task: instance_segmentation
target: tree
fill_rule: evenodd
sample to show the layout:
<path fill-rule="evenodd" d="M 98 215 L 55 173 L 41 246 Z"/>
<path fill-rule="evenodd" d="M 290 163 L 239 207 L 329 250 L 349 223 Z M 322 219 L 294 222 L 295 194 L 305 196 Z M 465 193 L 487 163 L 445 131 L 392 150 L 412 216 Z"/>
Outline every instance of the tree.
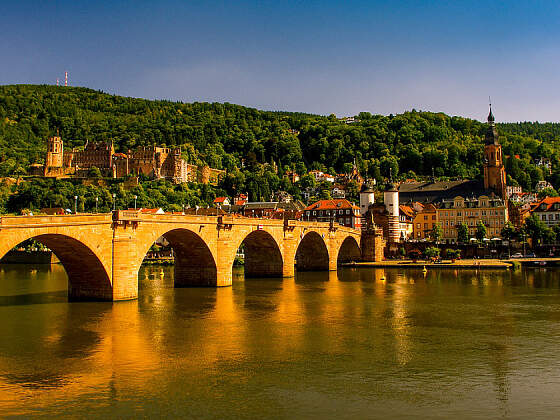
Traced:
<path fill-rule="evenodd" d="M 461 255 L 461 251 L 458 249 L 448 249 L 447 252 L 447 258 L 454 260 L 460 257 Z"/>
<path fill-rule="evenodd" d="M 424 253 L 426 257 L 427 258 L 429 259 L 438 257 L 440 253 L 440 249 L 437 247 L 430 247 L 426 249 Z"/>
<path fill-rule="evenodd" d="M 543 189 L 538 193 L 538 198 L 541 199 L 548 197 L 558 197 L 559 195 L 557 191 L 554 188 L 548 187 Z"/>
<path fill-rule="evenodd" d="M 515 237 L 516 233 L 516 229 L 510 221 L 508 221 L 504 226 L 501 231 L 501 234 L 502 238 L 508 241 L 508 254 L 512 255 L 511 254 L 511 240 Z"/>
<path fill-rule="evenodd" d="M 543 241 L 548 242 L 554 241 L 555 234 L 553 230 L 545 225 L 535 214 L 533 214 L 525 220 L 525 230 L 526 232 L 532 240 L 532 244 L 533 246 L 537 245 Z"/>
<path fill-rule="evenodd" d="M 481 242 L 486 238 L 487 234 L 487 230 L 486 225 L 481 221 L 483 220 L 479 220 L 477 223 L 476 230 L 476 238 Z"/>
<path fill-rule="evenodd" d="M 515 237 L 516 231 L 516 230 L 513 224 L 509 221 L 504 225 L 504 226 L 501 231 L 501 235 L 503 239 L 510 241 Z"/>
<path fill-rule="evenodd" d="M 431 238 L 433 242 L 438 243 L 442 236 L 443 235 L 443 231 L 439 223 L 435 223 L 437 224 L 434 224 L 431 232 L 430 233 L 430 238 Z"/>
<path fill-rule="evenodd" d="M 91 178 L 101 178 L 102 176 L 100 169 L 95 166 L 93 166 L 89 169 L 88 174 L 88 176 Z"/>
<path fill-rule="evenodd" d="M 457 226 L 457 239 L 459 243 L 468 243 L 469 239 L 469 233 L 468 226 L 466 223 L 462 223 Z"/>

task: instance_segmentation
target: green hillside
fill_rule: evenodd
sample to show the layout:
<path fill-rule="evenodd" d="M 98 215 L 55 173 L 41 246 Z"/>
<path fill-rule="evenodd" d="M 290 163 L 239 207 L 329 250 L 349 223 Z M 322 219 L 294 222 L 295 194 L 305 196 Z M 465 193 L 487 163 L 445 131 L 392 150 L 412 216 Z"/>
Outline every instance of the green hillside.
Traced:
<path fill-rule="evenodd" d="M 223 186 L 225 192 L 249 191 L 253 198 L 267 199 L 274 189 L 282 187 L 297 192 L 310 181 L 305 179 L 301 186 L 291 186 L 282 181 L 282 173 L 291 168 L 301 174 L 310 169 L 318 169 L 333 173 L 347 172 L 355 158 L 362 174 L 381 181 L 391 173 L 397 178 L 446 177 L 480 178 L 485 124 L 474 120 L 437 113 L 413 111 L 398 115 L 385 116 L 360 113 L 358 123 L 346 124 L 331 116 L 327 117 L 307 114 L 263 111 L 226 103 L 186 103 L 148 100 L 116 96 L 85 88 L 63 87 L 44 85 L 0 85 L 0 176 L 23 175 L 30 163 L 43 163 L 46 137 L 59 130 L 67 148 L 82 145 L 87 141 L 113 140 L 117 152 L 149 144 L 181 146 L 185 158 L 191 163 L 205 163 L 213 167 L 229 170 Z M 505 155 L 520 155 L 505 161 L 509 183 L 518 183 L 528 190 L 532 189 L 538 180 L 547 178 L 556 186 L 560 186 L 559 150 L 560 123 L 520 123 L 516 124 L 498 124 Z M 551 158 L 554 172 L 550 176 L 534 164 L 535 158 Z M 272 161 L 279 167 L 278 175 L 272 169 Z M 495 113 L 499 121 L 499 109 Z"/>

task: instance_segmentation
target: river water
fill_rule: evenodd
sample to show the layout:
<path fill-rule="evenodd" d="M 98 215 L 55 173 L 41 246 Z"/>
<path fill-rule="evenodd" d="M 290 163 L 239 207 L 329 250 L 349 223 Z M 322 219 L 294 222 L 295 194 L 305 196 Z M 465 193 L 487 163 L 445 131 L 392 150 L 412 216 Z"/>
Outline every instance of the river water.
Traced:
<path fill-rule="evenodd" d="M 45 266 L 1 265 L 0 276 L 0 416 L 106 417 L 273 418 L 427 418 L 456 419 L 521 418 L 558 418 L 560 411 L 560 296 L 559 271 L 539 269 L 513 271 L 428 271 L 349 268 L 330 273 L 298 273 L 295 279 L 244 279 L 241 271 L 235 270 L 233 288 L 173 288 L 172 267 L 143 267 L 140 274 L 140 295 L 137 301 L 113 303 L 68 303 L 66 296 L 67 278 L 61 265 Z"/>

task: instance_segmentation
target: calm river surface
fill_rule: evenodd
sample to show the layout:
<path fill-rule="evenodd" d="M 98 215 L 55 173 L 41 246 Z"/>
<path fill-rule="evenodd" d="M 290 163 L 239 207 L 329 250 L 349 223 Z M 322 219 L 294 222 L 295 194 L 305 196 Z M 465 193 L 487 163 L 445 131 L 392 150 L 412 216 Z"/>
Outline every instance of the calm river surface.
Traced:
<path fill-rule="evenodd" d="M 432 270 L 425 276 L 419 271 L 346 268 L 335 273 L 299 273 L 295 279 L 243 279 L 242 271 L 235 271 L 233 288 L 173 289 L 172 267 L 144 267 L 140 274 L 140 296 L 138 301 L 112 303 L 68 303 L 66 297 L 67 277 L 61 266 L 41 267 L 1 265 L 0 276 L 0 416 L 99 417 L 282 418 L 479 418 L 558 418 L 560 414 L 560 271 L 538 269 L 515 271 L 456 271 Z"/>

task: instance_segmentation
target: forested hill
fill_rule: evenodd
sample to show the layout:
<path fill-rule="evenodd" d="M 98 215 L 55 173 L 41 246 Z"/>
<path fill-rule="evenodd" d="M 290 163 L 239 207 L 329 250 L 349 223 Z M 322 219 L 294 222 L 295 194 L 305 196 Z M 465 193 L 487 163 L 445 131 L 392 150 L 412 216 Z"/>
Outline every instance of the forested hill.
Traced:
<path fill-rule="evenodd" d="M 437 113 L 413 111 L 398 115 L 385 116 L 360 113 L 356 123 L 346 124 L 332 116 L 328 117 L 297 113 L 263 111 L 226 103 L 187 103 L 148 100 L 116 96 L 85 88 L 61 87 L 46 85 L 0 85 L 0 177 L 23 171 L 31 163 L 44 161 L 45 138 L 59 130 L 66 147 L 82 146 L 86 141 L 113 140 L 118 152 L 144 145 L 182 146 L 184 158 L 193 163 L 206 163 L 213 167 L 226 169 L 240 177 L 266 170 L 261 164 L 276 162 L 280 175 L 290 167 L 301 173 L 309 169 L 319 169 L 333 173 L 347 172 L 355 158 L 361 173 L 381 180 L 389 175 L 390 167 L 394 176 L 404 178 L 432 176 L 432 170 L 437 177 L 480 178 L 485 124 L 474 120 Z M 556 186 L 560 186 L 560 124 L 556 123 L 497 124 L 505 155 L 520 156 L 506 161 L 509 183 L 517 182 L 530 191 L 537 181 L 547 177 Z M 545 173 L 533 163 L 540 157 L 551 158 L 554 170 L 552 176 Z M 242 182 L 231 178 L 229 183 Z M 499 109 L 494 112 L 499 121 Z M 481 109 L 481 118 L 487 111 Z"/>

